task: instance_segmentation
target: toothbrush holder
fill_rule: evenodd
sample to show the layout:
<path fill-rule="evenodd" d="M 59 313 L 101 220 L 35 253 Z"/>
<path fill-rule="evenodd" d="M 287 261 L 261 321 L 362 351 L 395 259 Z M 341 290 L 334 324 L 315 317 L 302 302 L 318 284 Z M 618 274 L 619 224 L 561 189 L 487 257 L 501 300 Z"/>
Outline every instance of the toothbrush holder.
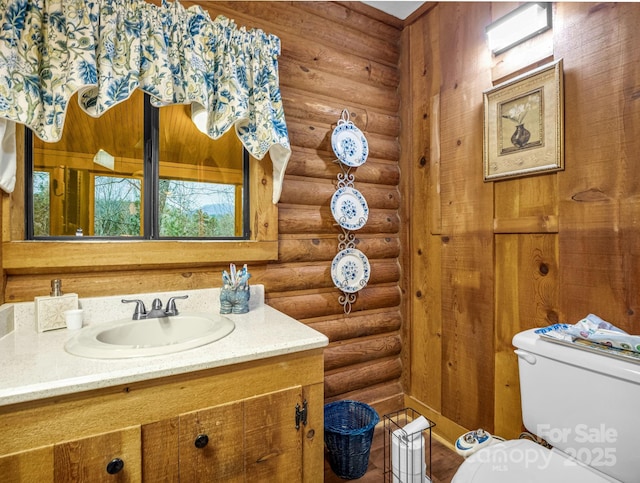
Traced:
<path fill-rule="evenodd" d="M 250 286 L 247 284 L 234 287 L 227 285 L 223 285 L 220 294 L 220 314 L 243 314 L 249 312 Z"/>

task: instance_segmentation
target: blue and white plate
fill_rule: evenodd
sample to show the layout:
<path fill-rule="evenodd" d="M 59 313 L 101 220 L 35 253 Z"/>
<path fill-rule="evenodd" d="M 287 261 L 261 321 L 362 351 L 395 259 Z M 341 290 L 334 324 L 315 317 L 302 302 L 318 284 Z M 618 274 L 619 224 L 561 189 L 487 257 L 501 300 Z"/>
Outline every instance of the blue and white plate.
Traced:
<path fill-rule="evenodd" d="M 331 198 L 331 210 L 334 217 L 340 226 L 348 230 L 357 230 L 363 227 L 367 223 L 369 212 L 368 205 L 362 194 L 357 190 L 351 187 L 344 187 L 338 189 Z"/>
<path fill-rule="evenodd" d="M 367 285 L 370 274 L 370 268 L 368 259 L 360 250 L 353 248 L 348 248 L 339 252 L 334 258 L 331 267 L 331 273 L 334 284 L 342 291 L 346 293 L 353 293 L 359 291 Z"/>
<path fill-rule="evenodd" d="M 362 132 L 351 122 L 339 121 L 337 126 L 333 131 L 331 139 L 332 148 L 335 154 L 342 163 L 351 167 L 356 167 L 365 163 L 368 155 L 368 144 L 366 139 Z"/>

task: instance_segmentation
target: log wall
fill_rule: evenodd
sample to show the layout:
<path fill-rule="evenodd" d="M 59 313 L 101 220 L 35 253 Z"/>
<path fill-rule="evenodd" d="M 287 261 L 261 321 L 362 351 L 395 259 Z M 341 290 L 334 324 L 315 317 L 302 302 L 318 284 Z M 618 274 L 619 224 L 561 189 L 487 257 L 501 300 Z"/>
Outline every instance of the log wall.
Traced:
<path fill-rule="evenodd" d="M 280 37 L 283 51 L 279 61 L 281 91 L 293 152 L 286 174 L 282 195 L 278 208 L 279 252 L 277 262 L 251 265 L 252 283 L 265 285 L 268 304 L 328 335 L 331 342 L 325 353 L 327 371 L 325 394 L 327 401 L 348 397 L 371 403 L 383 414 L 402 407 L 400 329 L 402 325 L 400 214 L 399 70 L 401 23 L 374 9 L 354 2 L 191 2 L 181 1 L 185 8 L 196 3 L 203 5 L 214 19 L 219 13 L 233 19 L 237 25 L 261 29 Z M 340 293 L 333 285 L 330 272 L 331 261 L 337 252 L 339 228 L 335 223 L 329 207 L 339 169 L 330 145 L 330 136 L 344 108 L 349 110 L 351 119 L 364 132 L 369 144 L 369 157 L 366 164 L 354 170 L 356 187 L 366 197 L 370 210 L 369 222 L 357 234 L 357 246 L 368 256 L 371 266 L 371 276 L 368 286 L 358 294 L 350 315 L 346 315 L 338 300 Z M 100 271 L 76 271 L 67 268 L 64 273 L 40 273 L 36 270 L 5 272 L 4 301 L 24 301 L 49 292 L 49 279 L 62 277 L 65 291 L 78 293 L 80 297 L 159 290 L 176 290 L 219 286 L 222 266 L 200 266 L 141 270 L 133 265 Z"/>
<path fill-rule="evenodd" d="M 452 441 L 463 431 L 480 427 L 507 438 L 517 437 L 522 429 L 516 356 L 510 341 L 516 332 L 557 322 L 574 323 L 592 312 L 631 333 L 640 333 L 640 277 L 638 233 L 640 214 L 640 33 L 636 26 L 640 18 L 638 3 L 554 3 L 553 30 L 493 58 L 485 43 L 484 26 L 516 7 L 516 3 L 443 2 L 404 28 L 402 40 L 410 66 L 403 69 L 402 91 L 410 95 L 411 103 L 401 116 L 414 137 L 400 166 L 411 178 L 405 193 L 411 200 L 410 243 L 405 264 L 411 267 L 409 332 L 411 352 L 407 403 L 428 414 L 438 423 L 436 430 Z M 531 68 L 563 58 L 565 95 L 564 141 L 566 169 L 562 172 L 483 183 L 483 91 Z"/>
<path fill-rule="evenodd" d="M 325 351 L 325 397 L 327 401 L 346 398 L 369 402 L 382 414 L 402 407 L 401 325 L 402 321 L 399 257 L 401 253 L 399 142 L 399 85 L 400 25 L 381 21 L 390 18 L 371 9 L 352 3 L 303 2 L 286 5 L 274 2 L 273 15 L 260 13 L 260 22 L 274 22 L 272 31 L 281 37 L 283 50 L 280 66 L 282 92 L 293 151 L 279 206 L 279 263 L 268 265 L 264 279 L 270 305 L 310 325 L 328 336 L 331 344 Z M 350 315 L 345 315 L 330 277 L 330 264 L 337 251 L 337 236 L 341 231 L 334 221 L 329 205 L 339 171 L 329 139 L 343 109 L 348 109 L 351 118 L 367 137 L 370 156 L 364 165 L 354 170 L 355 186 L 366 198 L 370 211 L 367 224 L 357 232 L 357 247 L 367 255 L 371 264 L 371 277 L 368 286 L 358 293 Z M 258 13 L 263 4 L 250 2 L 242 6 L 243 13 Z M 286 25 L 276 25 L 286 18 Z"/>

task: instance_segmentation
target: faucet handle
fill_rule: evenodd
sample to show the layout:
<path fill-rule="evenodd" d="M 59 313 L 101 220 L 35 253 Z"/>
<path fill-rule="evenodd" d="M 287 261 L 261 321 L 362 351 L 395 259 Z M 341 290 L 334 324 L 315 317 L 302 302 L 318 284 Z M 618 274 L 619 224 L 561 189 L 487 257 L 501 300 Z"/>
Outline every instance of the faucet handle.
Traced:
<path fill-rule="evenodd" d="M 179 312 L 175 304 L 175 300 L 178 299 L 187 299 L 189 295 L 185 295 L 183 296 L 177 296 L 171 297 L 168 301 L 166 306 L 165 313 L 169 316 L 175 316 L 179 314 Z"/>
<path fill-rule="evenodd" d="M 136 307 L 133 314 L 132 319 L 135 320 L 140 320 L 145 318 L 147 313 L 146 308 L 142 300 L 133 299 L 135 300 L 122 299 L 122 303 L 136 303 Z"/>
<path fill-rule="evenodd" d="M 161 310 L 162 308 L 162 303 L 160 299 L 159 298 L 155 298 L 152 303 L 152 310 Z"/>

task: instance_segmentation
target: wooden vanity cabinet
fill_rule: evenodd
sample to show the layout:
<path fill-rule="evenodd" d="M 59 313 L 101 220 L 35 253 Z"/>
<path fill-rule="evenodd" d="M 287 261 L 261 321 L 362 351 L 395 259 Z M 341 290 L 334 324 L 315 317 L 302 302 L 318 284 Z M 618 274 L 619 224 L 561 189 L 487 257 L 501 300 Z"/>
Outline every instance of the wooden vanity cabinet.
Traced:
<path fill-rule="evenodd" d="M 0 481 L 13 483 L 84 482 L 251 482 L 255 481 L 284 482 L 317 482 L 323 476 L 323 357 L 320 349 L 268 359 L 50 399 L 0 407 Z M 125 465 L 115 474 L 108 474 L 107 464 L 120 458 Z M 306 425 L 302 411 L 306 407 Z"/>

